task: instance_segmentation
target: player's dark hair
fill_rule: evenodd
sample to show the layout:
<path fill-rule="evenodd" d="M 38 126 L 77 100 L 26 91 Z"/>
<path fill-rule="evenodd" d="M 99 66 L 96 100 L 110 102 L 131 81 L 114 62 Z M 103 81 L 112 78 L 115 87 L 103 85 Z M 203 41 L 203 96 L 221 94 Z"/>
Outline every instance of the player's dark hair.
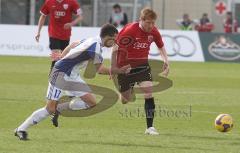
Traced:
<path fill-rule="evenodd" d="M 232 15 L 232 12 L 229 11 L 225 14 L 229 15 Z"/>
<path fill-rule="evenodd" d="M 100 33 L 100 37 L 103 38 L 107 36 L 113 37 L 115 34 L 118 34 L 118 31 L 114 25 L 110 24 L 104 24 L 101 29 Z"/>
<path fill-rule="evenodd" d="M 121 6 L 118 4 L 116 4 L 112 6 L 114 7 L 112 8 L 117 9 L 121 9 Z"/>

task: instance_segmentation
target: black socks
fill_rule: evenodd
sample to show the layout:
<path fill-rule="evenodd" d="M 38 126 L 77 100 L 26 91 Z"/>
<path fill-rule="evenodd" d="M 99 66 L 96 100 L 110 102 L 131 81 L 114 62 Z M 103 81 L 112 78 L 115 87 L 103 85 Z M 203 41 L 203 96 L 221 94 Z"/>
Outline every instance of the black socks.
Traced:
<path fill-rule="evenodd" d="M 145 110 L 146 116 L 147 128 L 152 127 L 153 125 L 153 120 L 154 116 L 155 108 L 154 98 L 147 98 L 149 99 L 145 99 Z"/>

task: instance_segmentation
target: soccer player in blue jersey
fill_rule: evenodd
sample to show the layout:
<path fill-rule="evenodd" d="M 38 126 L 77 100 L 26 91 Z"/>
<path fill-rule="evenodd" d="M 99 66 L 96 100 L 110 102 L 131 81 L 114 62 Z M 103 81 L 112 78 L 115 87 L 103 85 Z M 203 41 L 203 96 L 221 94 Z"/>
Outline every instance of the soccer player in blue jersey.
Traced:
<path fill-rule="evenodd" d="M 89 87 L 81 77 L 79 73 L 80 69 L 86 68 L 88 62 L 92 61 L 96 68 L 96 70 L 99 74 L 122 73 L 128 73 L 130 68 L 129 64 L 118 69 L 110 69 L 102 65 L 103 60 L 102 53 L 102 47 L 111 47 L 115 42 L 116 35 L 118 34 L 118 30 L 114 26 L 110 24 L 106 24 L 101 27 L 100 37 L 93 38 L 89 38 L 85 40 L 72 43 L 72 44 L 66 47 L 62 54 L 62 58 L 58 61 L 56 63 L 50 75 L 49 84 L 47 94 L 47 102 L 46 106 L 37 110 L 30 115 L 20 126 L 16 128 L 15 132 L 15 136 L 19 137 L 20 140 L 28 140 L 27 129 L 32 125 L 34 125 L 56 112 L 57 104 L 59 100 L 62 96 L 69 96 L 80 97 L 75 109 L 88 109 L 96 105 L 96 100 Z"/>

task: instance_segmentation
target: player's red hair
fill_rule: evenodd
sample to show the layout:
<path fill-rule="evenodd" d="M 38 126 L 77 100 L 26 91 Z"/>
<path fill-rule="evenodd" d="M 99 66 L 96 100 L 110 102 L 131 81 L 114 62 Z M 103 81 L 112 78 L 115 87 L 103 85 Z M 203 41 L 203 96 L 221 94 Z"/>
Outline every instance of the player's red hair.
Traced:
<path fill-rule="evenodd" d="M 149 19 L 150 20 L 156 20 L 157 19 L 157 15 L 155 11 L 154 11 L 150 8 L 147 7 L 141 10 L 140 19 L 143 20 Z"/>

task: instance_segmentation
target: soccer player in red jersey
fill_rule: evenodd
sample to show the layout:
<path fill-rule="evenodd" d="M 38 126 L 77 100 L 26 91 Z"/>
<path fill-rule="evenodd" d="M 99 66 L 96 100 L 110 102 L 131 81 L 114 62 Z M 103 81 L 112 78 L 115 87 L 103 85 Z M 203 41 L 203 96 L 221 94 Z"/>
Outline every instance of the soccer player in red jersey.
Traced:
<path fill-rule="evenodd" d="M 118 84 L 121 95 L 121 99 L 123 104 L 125 104 L 131 100 L 133 86 L 137 83 L 140 89 L 144 94 L 145 102 L 145 110 L 146 116 L 147 128 L 145 132 L 147 134 L 156 135 L 158 134 L 157 130 L 153 126 L 153 122 L 155 107 L 154 99 L 152 95 L 152 87 L 153 85 L 152 80 L 151 69 L 148 63 L 148 57 L 151 43 L 154 42 L 157 46 L 164 62 L 163 67 L 163 75 L 167 77 L 169 70 L 169 64 L 167 54 L 160 34 L 155 24 L 157 17 L 156 13 L 152 9 L 148 8 L 144 8 L 141 12 L 140 18 L 139 22 L 134 22 L 127 25 L 120 31 L 116 40 L 116 44 L 113 46 L 112 61 L 112 69 L 116 69 L 129 64 L 131 65 L 131 72 L 128 74 L 118 74 L 117 79 Z"/>
<path fill-rule="evenodd" d="M 75 25 L 82 20 L 82 11 L 79 4 L 78 4 L 77 0 L 46 0 L 42 7 L 40 11 L 41 15 L 39 19 L 38 26 L 38 31 L 35 37 L 36 41 L 39 42 L 40 34 L 42 27 L 44 24 L 47 16 L 49 16 L 50 17 L 48 29 L 50 46 L 49 44 L 49 46 L 51 50 L 51 57 L 52 61 L 51 70 L 54 65 L 57 60 L 58 60 L 61 53 L 69 44 L 71 33 L 71 27 Z M 76 18 L 72 21 L 73 14 L 75 14 Z"/>

